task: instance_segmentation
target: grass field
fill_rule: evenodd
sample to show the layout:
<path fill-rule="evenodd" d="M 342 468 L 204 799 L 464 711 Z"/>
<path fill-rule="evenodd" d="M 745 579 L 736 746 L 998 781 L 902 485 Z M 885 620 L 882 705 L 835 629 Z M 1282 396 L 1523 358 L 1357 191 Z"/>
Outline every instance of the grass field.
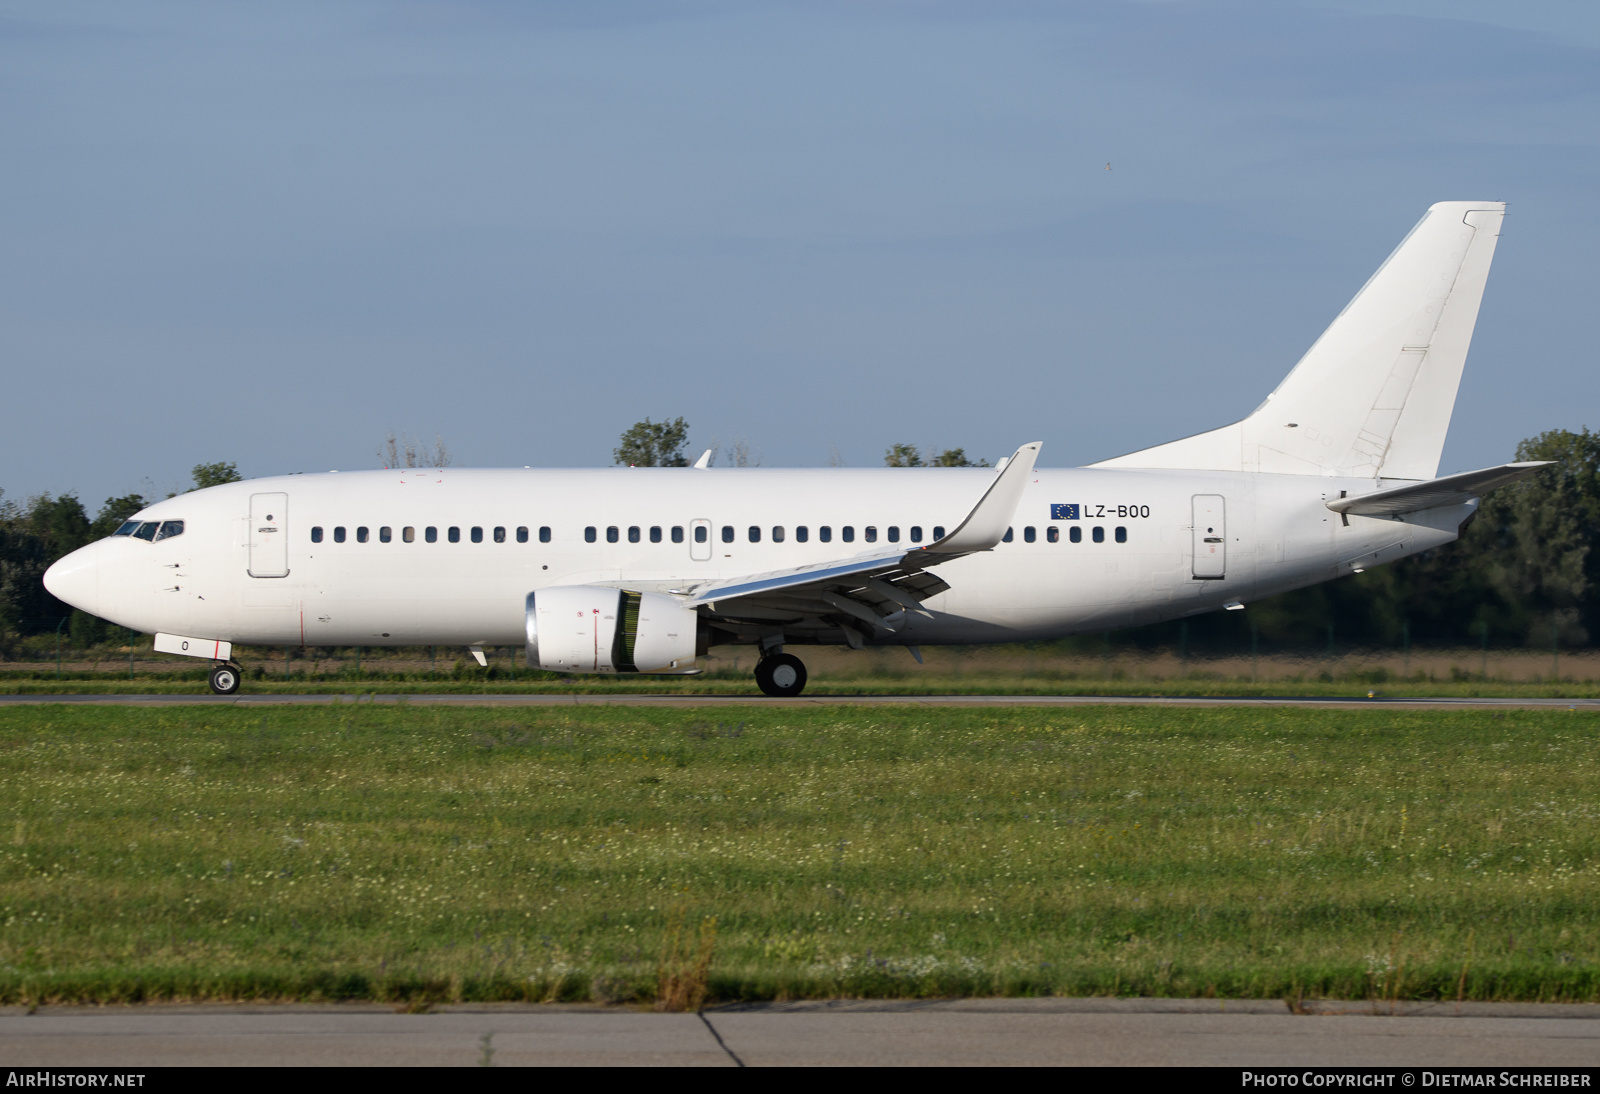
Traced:
<path fill-rule="evenodd" d="M 439 710 L 361 704 L 318 708 L 35 708 L 0 710 L 0 1000 L 273 999 L 648 999 L 701 979 L 713 999 L 1045 993 L 1600 1001 L 1600 720 L 1581 711 L 1431 712 L 1085 708 L 1072 711 L 839 708 Z"/>
<path fill-rule="evenodd" d="M 827 647 L 799 648 L 811 674 L 808 695 L 1046 694 L 1235 696 L 1240 695 L 1475 697 L 1600 698 L 1600 650 L 1358 649 L 1264 653 L 1259 657 L 1237 651 L 1183 656 L 1171 649 L 1084 648 L 1079 640 L 1029 645 L 925 648 L 920 666 L 903 648 L 875 647 L 860 651 Z M 563 676 L 526 669 L 520 647 L 490 648 L 488 670 L 481 669 L 459 650 L 420 648 L 363 652 L 242 648 L 236 651 L 245 670 L 244 694 L 302 693 L 343 694 L 491 693 L 678 694 L 756 695 L 750 650 L 720 646 L 701 675 L 690 677 Z M 145 646 L 98 649 L 91 658 L 68 651 L 59 668 L 52 660 L 0 662 L 0 694 L 206 694 L 209 663 L 154 654 Z"/>

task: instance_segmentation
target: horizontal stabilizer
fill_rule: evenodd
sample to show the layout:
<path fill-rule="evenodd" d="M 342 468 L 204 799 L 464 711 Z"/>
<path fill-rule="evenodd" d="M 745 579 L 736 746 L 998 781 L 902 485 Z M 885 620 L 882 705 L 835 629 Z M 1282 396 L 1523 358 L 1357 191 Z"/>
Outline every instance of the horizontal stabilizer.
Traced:
<path fill-rule="evenodd" d="M 1547 461 L 1514 463 L 1376 491 L 1369 493 L 1328 501 L 1327 508 L 1337 513 L 1370 516 L 1394 516 L 1439 507 L 1459 504 L 1479 497 L 1490 490 L 1517 480 L 1551 464 Z"/>

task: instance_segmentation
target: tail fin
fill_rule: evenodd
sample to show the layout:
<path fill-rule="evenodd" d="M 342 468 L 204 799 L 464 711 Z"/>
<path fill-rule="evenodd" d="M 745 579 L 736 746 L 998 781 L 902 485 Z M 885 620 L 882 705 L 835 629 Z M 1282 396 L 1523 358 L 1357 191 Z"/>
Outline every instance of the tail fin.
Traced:
<path fill-rule="evenodd" d="M 1430 479 L 1435 476 L 1505 208 L 1503 202 L 1441 202 L 1430 209 L 1266 401 L 1242 422 L 1092 465 L 1098 467 L 1198 469 L 1401 479 Z"/>

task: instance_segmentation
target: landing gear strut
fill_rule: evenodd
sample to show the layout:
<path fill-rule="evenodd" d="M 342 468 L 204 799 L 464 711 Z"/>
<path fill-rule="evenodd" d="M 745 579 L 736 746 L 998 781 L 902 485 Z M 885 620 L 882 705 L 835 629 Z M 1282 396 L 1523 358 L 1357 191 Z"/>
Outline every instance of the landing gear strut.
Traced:
<path fill-rule="evenodd" d="M 219 695 L 231 695 L 238 691 L 241 680 L 240 670 L 236 666 L 229 664 L 219 664 L 211 673 L 209 683 L 212 691 Z"/>
<path fill-rule="evenodd" d="M 756 682 L 763 693 L 772 697 L 792 697 L 801 693 L 807 681 L 807 673 L 803 662 L 791 654 L 779 653 L 767 657 L 759 661 L 754 671 Z"/>

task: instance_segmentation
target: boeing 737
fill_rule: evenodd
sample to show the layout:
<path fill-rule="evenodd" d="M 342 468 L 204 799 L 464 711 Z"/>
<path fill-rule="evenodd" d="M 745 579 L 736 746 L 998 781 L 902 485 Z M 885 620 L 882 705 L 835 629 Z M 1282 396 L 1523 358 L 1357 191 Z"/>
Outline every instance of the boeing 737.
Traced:
<path fill-rule="evenodd" d="M 1430 209 L 1270 396 L 1248 417 L 1218 429 L 1075 469 L 1038 468 L 1039 442 L 1024 444 L 996 469 L 716 469 L 703 457 L 694 469 L 490 470 L 411 468 L 263 478 L 198 490 L 150 505 L 108 537 L 61 558 L 43 578 L 51 594 L 84 611 L 154 637 L 154 649 L 213 661 L 212 690 L 232 694 L 241 681 L 232 646 L 465 646 L 484 664 L 484 646 L 523 645 L 528 666 L 559 673 L 695 674 L 711 646 L 743 644 L 758 648 L 755 681 L 770 696 L 799 695 L 807 670 L 789 648 L 813 644 L 926 646 L 1039 640 L 1193 616 L 1355 573 L 1456 540 L 1484 492 L 1545 465 L 1525 462 L 1435 477 L 1505 208 L 1502 202 L 1442 202 Z"/>

